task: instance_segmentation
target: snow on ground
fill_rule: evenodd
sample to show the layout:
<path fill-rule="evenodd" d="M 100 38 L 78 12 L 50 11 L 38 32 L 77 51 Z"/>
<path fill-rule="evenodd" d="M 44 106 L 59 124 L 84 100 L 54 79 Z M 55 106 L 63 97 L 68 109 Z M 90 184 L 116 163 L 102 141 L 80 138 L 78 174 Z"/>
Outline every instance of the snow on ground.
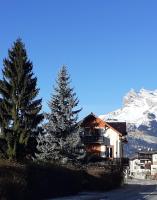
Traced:
<path fill-rule="evenodd" d="M 126 182 L 127 185 L 156 185 L 157 184 L 157 180 L 150 180 L 136 179 L 128 179 Z"/>

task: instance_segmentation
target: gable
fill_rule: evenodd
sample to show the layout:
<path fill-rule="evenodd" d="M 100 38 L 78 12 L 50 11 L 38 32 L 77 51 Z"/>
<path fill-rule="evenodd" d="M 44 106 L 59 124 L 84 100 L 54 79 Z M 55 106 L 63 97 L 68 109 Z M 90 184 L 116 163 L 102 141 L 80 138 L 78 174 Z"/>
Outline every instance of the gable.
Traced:
<path fill-rule="evenodd" d="M 87 116 L 80 122 L 80 126 L 86 128 L 91 128 L 91 129 L 96 127 L 99 128 L 110 128 L 116 133 L 121 136 L 123 136 L 127 135 L 126 128 L 126 122 L 106 122 L 101 119 L 92 113 Z"/>
<path fill-rule="evenodd" d="M 93 128 L 97 127 L 100 128 L 104 128 L 105 126 L 105 122 L 99 118 L 95 116 L 95 115 L 91 113 L 91 114 L 84 118 L 81 123 L 81 127 L 88 128 L 88 127 Z"/>

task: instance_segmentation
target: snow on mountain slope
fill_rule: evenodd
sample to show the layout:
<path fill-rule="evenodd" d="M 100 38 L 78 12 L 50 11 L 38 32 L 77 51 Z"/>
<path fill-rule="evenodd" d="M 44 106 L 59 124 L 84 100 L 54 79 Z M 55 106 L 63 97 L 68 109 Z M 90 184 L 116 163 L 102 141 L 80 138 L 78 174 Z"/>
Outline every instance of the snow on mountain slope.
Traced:
<path fill-rule="evenodd" d="M 155 119 L 156 119 L 157 113 L 157 90 L 153 91 L 142 89 L 138 92 L 135 92 L 132 88 L 131 90 L 124 98 L 123 103 L 124 101 L 123 106 L 122 108 L 112 112 L 105 115 L 100 115 L 99 117 L 105 120 L 112 120 L 125 121 L 128 123 L 135 123 L 137 127 L 143 123 L 145 124 L 149 122 L 150 120 Z"/>
<path fill-rule="evenodd" d="M 136 150 L 136 152 L 138 148 L 152 148 L 152 147 L 157 149 L 157 90 L 153 91 L 142 89 L 138 92 L 134 91 L 136 90 L 131 89 L 129 93 L 125 96 L 123 100 L 123 104 L 122 108 L 104 115 L 100 115 L 99 117 L 104 120 L 107 121 L 123 121 L 127 122 L 128 136 L 129 143 L 128 148 L 129 146 L 128 152 L 132 152 Z"/>

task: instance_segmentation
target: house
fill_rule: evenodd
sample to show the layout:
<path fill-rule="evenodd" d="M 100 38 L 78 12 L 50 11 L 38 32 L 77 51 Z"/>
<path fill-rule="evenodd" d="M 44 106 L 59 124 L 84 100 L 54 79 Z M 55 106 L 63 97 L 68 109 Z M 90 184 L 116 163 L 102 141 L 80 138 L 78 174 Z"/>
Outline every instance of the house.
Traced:
<path fill-rule="evenodd" d="M 146 151 L 138 151 L 136 156 L 132 157 L 130 160 L 129 166 L 130 170 L 130 176 L 135 177 L 133 178 L 146 179 L 147 177 L 151 177 L 157 174 L 157 151 L 148 150 Z"/>
<path fill-rule="evenodd" d="M 101 119 L 95 115 L 96 114 L 91 113 L 83 119 L 80 123 L 80 125 L 82 129 L 82 136 L 84 144 L 85 144 L 86 152 L 100 157 L 110 159 L 121 158 L 125 157 L 124 156 L 123 144 L 127 143 L 126 134 L 127 136 L 126 127 L 126 123 L 124 122 L 106 122 Z"/>
<path fill-rule="evenodd" d="M 152 177 L 153 176 L 157 175 L 157 151 L 153 154 L 152 155 L 152 159 L 151 172 Z"/>

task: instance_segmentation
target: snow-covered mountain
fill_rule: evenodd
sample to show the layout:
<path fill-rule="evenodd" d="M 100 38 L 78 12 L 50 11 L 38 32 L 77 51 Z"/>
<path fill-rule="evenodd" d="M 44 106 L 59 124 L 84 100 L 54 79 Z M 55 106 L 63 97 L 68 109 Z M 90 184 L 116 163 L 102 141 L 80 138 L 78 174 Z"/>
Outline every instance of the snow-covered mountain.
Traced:
<path fill-rule="evenodd" d="M 131 89 L 126 95 L 123 100 L 123 104 L 122 108 L 104 115 L 100 115 L 99 117 L 104 120 L 107 121 L 126 121 L 127 123 L 128 135 L 128 140 L 129 142 L 127 146 L 127 153 L 132 154 L 140 148 L 144 149 L 150 148 L 157 149 L 157 90 L 152 91 L 148 90 L 142 89 L 138 92 L 134 91 L 136 90 Z"/>

